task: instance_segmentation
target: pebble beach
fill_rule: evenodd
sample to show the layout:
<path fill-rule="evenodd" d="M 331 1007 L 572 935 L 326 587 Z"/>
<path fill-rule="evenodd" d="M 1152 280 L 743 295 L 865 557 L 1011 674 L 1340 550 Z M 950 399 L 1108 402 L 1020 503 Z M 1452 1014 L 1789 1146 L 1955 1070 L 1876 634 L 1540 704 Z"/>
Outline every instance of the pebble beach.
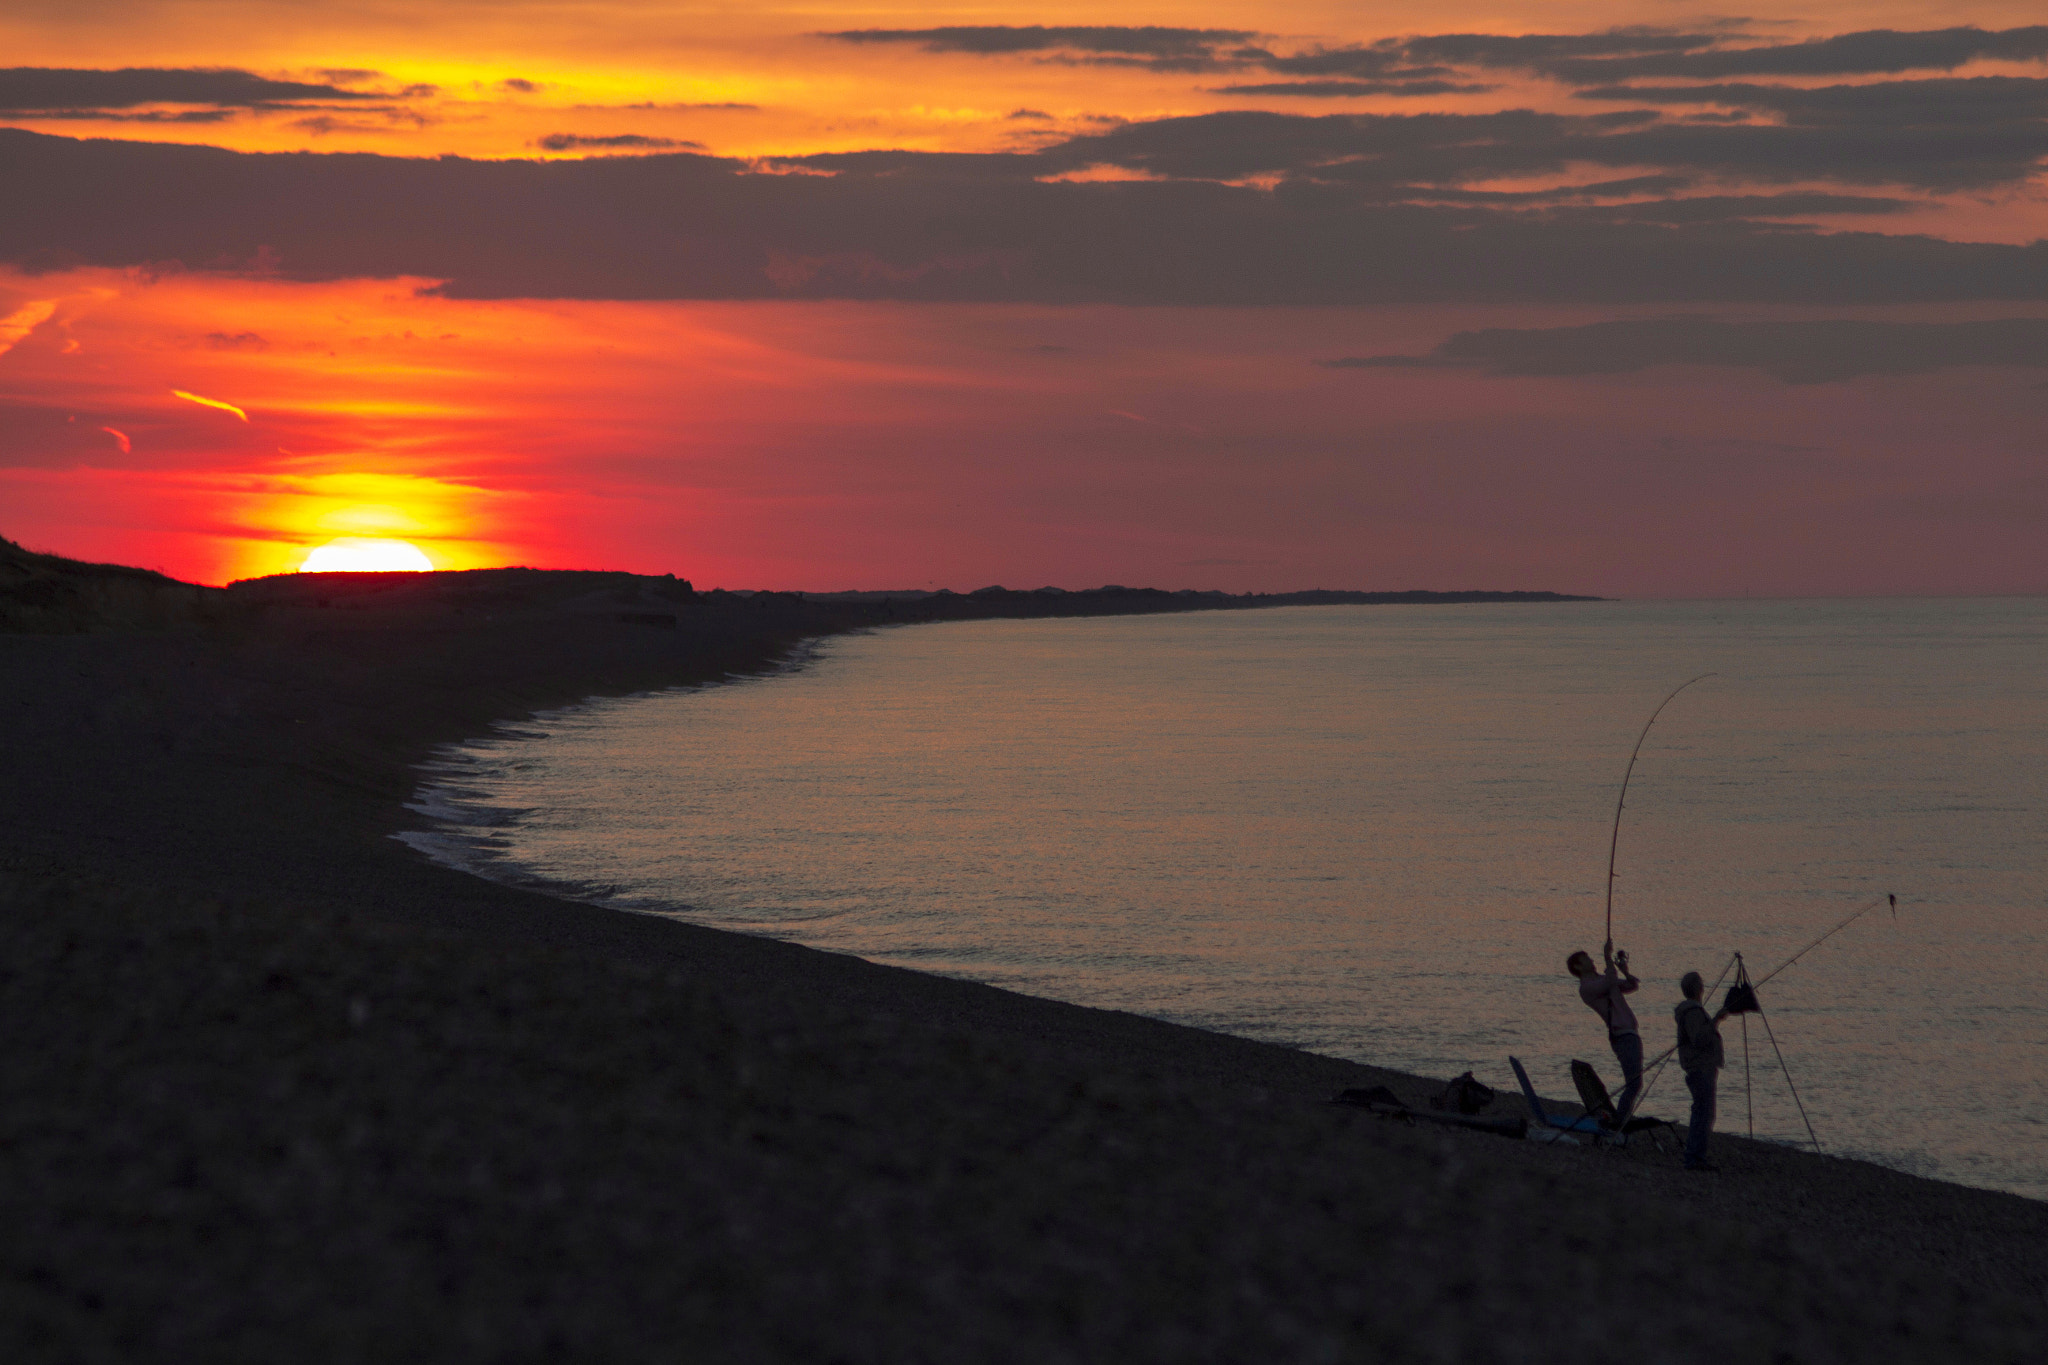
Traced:
<path fill-rule="evenodd" d="M 550 706 L 769 669 L 806 639 L 880 621 L 801 599 L 709 601 L 621 575 L 598 590 L 497 586 L 492 594 L 247 592 L 68 633 L 0 633 L 0 1120 L 0 1342 L 9 1361 L 1350 1361 L 2032 1361 L 2048 1356 L 2048 1204 L 1730 1137 L 1717 1138 L 1718 1174 L 1685 1173 L 1670 1149 L 1569 1147 L 1440 1128 L 1328 1103 L 1339 1089 L 1384 1085 L 1418 1108 L 1448 1077 L 1420 1077 L 498 885 L 433 865 L 393 838 L 430 750 Z"/>

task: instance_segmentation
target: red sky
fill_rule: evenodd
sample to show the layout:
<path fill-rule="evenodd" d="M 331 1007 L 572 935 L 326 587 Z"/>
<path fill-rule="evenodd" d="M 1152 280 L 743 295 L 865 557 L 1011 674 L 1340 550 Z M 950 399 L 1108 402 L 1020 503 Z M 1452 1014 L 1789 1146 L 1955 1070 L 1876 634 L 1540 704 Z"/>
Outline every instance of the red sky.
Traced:
<path fill-rule="evenodd" d="M 405 538 L 445 568 L 510 562 L 678 573 L 706 586 L 798 588 L 1035 586 L 1545 588 L 1624 595 L 2042 592 L 2048 366 L 2048 128 L 2048 35 L 2022 6 L 1831 5 L 1734 24 L 1651 3 L 1360 10 L 1348 5 L 1000 9 L 609 5 L 28 3 L 0 15 L 0 169 L 24 208 L 0 226 L 0 535 L 65 555 L 140 563 L 206 582 L 287 570 L 336 536 Z"/>

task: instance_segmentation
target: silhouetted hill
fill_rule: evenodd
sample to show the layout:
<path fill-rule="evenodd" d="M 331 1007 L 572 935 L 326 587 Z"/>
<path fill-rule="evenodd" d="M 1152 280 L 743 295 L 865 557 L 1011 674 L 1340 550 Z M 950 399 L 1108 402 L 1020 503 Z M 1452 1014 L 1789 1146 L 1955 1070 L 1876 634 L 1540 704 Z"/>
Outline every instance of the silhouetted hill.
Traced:
<path fill-rule="evenodd" d="M 234 582 L 225 591 L 235 607 L 261 617 L 279 610 L 373 611 L 381 615 L 491 615 L 507 612 L 567 612 L 590 615 L 667 613 L 695 598 L 690 581 L 670 575 L 650 576 L 619 571 L 559 570 L 507 567 L 475 570 L 419 573 L 290 573 Z"/>
<path fill-rule="evenodd" d="M 1548 592 L 1456 591 L 1233 593 L 1110 586 L 1087 590 L 983 588 L 966 594 L 944 589 L 817 593 L 769 591 L 696 591 L 688 579 L 623 572 L 515 567 L 421 573 L 291 573 L 235 582 L 224 590 L 183 582 L 154 571 L 37 553 L 0 538 L 0 633 L 72 634 L 114 629 L 158 629 L 229 622 L 252 624 L 321 611 L 330 625 L 430 621 L 441 618 L 540 613 L 612 618 L 626 624 L 675 627 L 723 613 L 778 617 L 789 628 L 827 632 L 866 625 L 936 620 L 1112 615 L 1330 604 L 1374 605 L 1589 601 L 1601 599 Z"/>
<path fill-rule="evenodd" d="M 0 537 L 0 633 L 72 634 L 111 628 L 161 628 L 201 622 L 224 604 L 223 590 L 185 583 L 154 571 L 123 565 L 89 563 L 28 550 Z"/>
<path fill-rule="evenodd" d="M 861 624 L 940 620 L 1137 614 L 1300 605 L 1374 605 L 1592 601 L 1601 599 L 1548 592 L 1508 591 L 1428 591 L 1370 592 L 1321 589 L 1288 593 L 1243 593 L 1108 586 L 1088 590 L 983 588 L 966 594 L 944 589 L 825 592 L 695 590 L 689 580 L 614 572 L 514 567 L 456 572 L 287 574 L 236 582 L 226 591 L 237 606 L 276 610 L 376 611 L 426 615 L 542 611 L 611 616 L 632 624 L 681 626 L 694 616 L 725 611 L 776 615 L 812 621 L 821 631 Z"/>

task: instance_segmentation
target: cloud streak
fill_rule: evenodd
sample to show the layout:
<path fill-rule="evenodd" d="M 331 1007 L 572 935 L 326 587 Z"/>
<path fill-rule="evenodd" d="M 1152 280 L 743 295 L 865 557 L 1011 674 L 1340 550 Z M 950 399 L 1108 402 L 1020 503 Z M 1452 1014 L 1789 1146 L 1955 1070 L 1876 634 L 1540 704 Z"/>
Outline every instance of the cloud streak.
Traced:
<path fill-rule="evenodd" d="M 1462 84 L 1443 80 L 1429 79 L 1410 81 L 1374 80 L 1316 80 L 1232 85 L 1214 88 L 1212 93 L 1267 97 L 1343 98 L 1381 95 L 1400 97 L 1417 97 L 1450 94 L 1484 93 L 1496 87 L 1483 84 Z"/>
<path fill-rule="evenodd" d="M 816 33 L 815 37 L 858 45 L 911 45 L 926 53 L 993 57 L 1027 55 L 1042 63 L 1081 66 L 1138 68 L 1163 73 L 1205 72 L 1238 69 L 1268 55 L 1261 49 L 1244 45 L 1259 36 L 1255 31 L 1145 26 L 951 26 L 916 30 L 863 29 Z"/>

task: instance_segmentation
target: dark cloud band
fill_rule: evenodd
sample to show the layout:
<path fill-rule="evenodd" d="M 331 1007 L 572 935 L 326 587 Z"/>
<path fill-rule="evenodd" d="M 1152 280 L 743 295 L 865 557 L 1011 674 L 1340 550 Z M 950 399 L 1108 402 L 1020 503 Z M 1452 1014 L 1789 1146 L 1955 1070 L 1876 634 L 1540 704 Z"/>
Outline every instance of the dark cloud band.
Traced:
<path fill-rule="evenodd" d="M 1936 78 L 1811 87 L 1734 83 L 1675 86 L 1622 85 L 1593 87 L 1575 92 L 1576 99 L 1666 105 L 1713 105 L 1775 113 L 1798 125 L 1843 124 L 1896 127 L 1987 125 L 2048 120 L 2048 78 L 1989 76 L 1968 78 Z"/>
<path fill-rule="evenodd" d="M 1373 96 L 1415 97 L 1454 94 L 1484 93 L 1496 87 L 1483 84 L 1463 84 L 1443 80 L 1430 79 L 1411 81 L 1323 80 L 1243 84 L 1218 87 L 1212 93 L 1262 97 L 1293 97 L 1326 98 Z"/>
<path fill-rule="evenodd" d="M 1379 189 L 1417 184 L 1456 186 L 1489 179 L 1563 173 L 1570 166 L 1649 167 L 1779 183 L 1823 181 L 1947 190 L 2020 183 L 2035 174 L 2048 149 L 2048 122 L 2023 115 L 1964 124 L 1930 123 L 1904 129 L 1895 123 L 1838 121 L 1796 126 L 1710 126 L 1662 121 L 1655 110 L 1622 110 L 1586 117 L 1513 110 L 1486 114 L 1337 114 L 1312 117 L 1261 111 L 1230 112 L 1136 123 L 1066 141 L 1037 154 L 1043 164 L 1062 170 L 1101 164 L 1175 178 L 1229 180 L 1278 175 Z"/>
<path fill-rule="evenodd" d="M 1927 373 L 1957 366 L 2003 366 L 2048 368 L 2048 318 L 1938 323 L 1904 323 L 1845 320 L 1801 322 L 1727 322 L 1701 317 L 1619 321 L 1566 328 L 1480 330 L 1459 333 L 1426 355 L 1347 358 L 1320 363 L 1331 368 L 1476 368 L 1497 376 L 1550 377 L 1625 374 L 1663 365 L 1699 365 L 1760 370 L 1788 383 L 1804 384 L 1842 381 L 1862 376 Z"/>
<path fill-rule="evenodd" d="M 992 25 L 919 29 L 869 29 L 821 33 L 816 36 L 846 43 L 907 45 L 928 52 L 991 56 L 1021 53 L 1064 54 L 1166 70 L 1261 69 L 1289 77 L 1363 80 L 1448 79 L 1473 70 L 1515 70 L 1583 86 L 1650 78 L 1724 81 L 1730 78 L 1895 75 L 1911 71 L 1951 71 L 1975 61 L 2048 61 L 2048 24 L 1993 31 L 1970 26 L 1921 31 L 1869 30 L 1788 43 L 1760 43 L 1739 25 L 1683 30 L 1640 26 L 1590 34 L 1501 35 L 1476 33 L 1426 35 L 1332 48 L 1318 45 L 1291 53 L 1251 45 L 1263 36 L 1249 31 L 1160 27 Z"/>
<path fill-rule="evenodd" d="M 124 110 L 152 104 L 173 104 L 235 108 L 251 108 L 284 103 L 386 100 L 391 96 L 354 91 L 334 85 L 271 80 L 243 70 L 142 68 L 103 70 L 43 68 L 0 69 L 0 112 L 87 110 Z"/>
<path fill-rule="evenodd" d="M 634 134 L 590 135 L 555 133 L 538 138 L 533 145 L 544 150 L 559 152 L 582 150 L 646 150 L 701 149 L 702 144 L 690 141 Z"/>
<path fill-rule="evenodd" d="M 1530 212 L 1526 205 L 1388 203 L 1383 188 L 1291 181 L 1270 190 L 1201 181 L 1048 182 L 1039 156 L 926 156 L 904 152 L 805 160 L 806 175 L 760 174 L 743 162 L 685 154 L 513 162 L 235 153 L 199 147 L 62 138 L 0 129 L 0 183 L 29 187 L 0 218 L 0 260 L 31 269 L 186 262 L 199 269 L 261 259 L 294 279 L 427 276 L 457 296 L 637 299 L 822 298 L 1156 304 L 1321 304 L 1468 301 L 1849 303 L 2048 299 L 2048 243 L 2027 247 L 1857 233 L 1820 234 L 1749 221 L 1722 204 L 1710 221 L 1646 221 Z"/>
<path fill-rule="evenodd" d="M 1689 51 L 1645 52 L 1622 56 L 1547 60 L 1525 65 L 1572 84 L 1596 84 L 1615 80 L 1653 77 L 1716 80 L 1739 76 L 1830 76 L 1896 74 L 1917 70 L 1950 71 L 1977 60 L 2034 61 L 2048 59 L 2048 26 L 2033 26 L 1993 32 L 1973 27 L 1918 31 L 1872 30 L 1785 44 Z"/>

